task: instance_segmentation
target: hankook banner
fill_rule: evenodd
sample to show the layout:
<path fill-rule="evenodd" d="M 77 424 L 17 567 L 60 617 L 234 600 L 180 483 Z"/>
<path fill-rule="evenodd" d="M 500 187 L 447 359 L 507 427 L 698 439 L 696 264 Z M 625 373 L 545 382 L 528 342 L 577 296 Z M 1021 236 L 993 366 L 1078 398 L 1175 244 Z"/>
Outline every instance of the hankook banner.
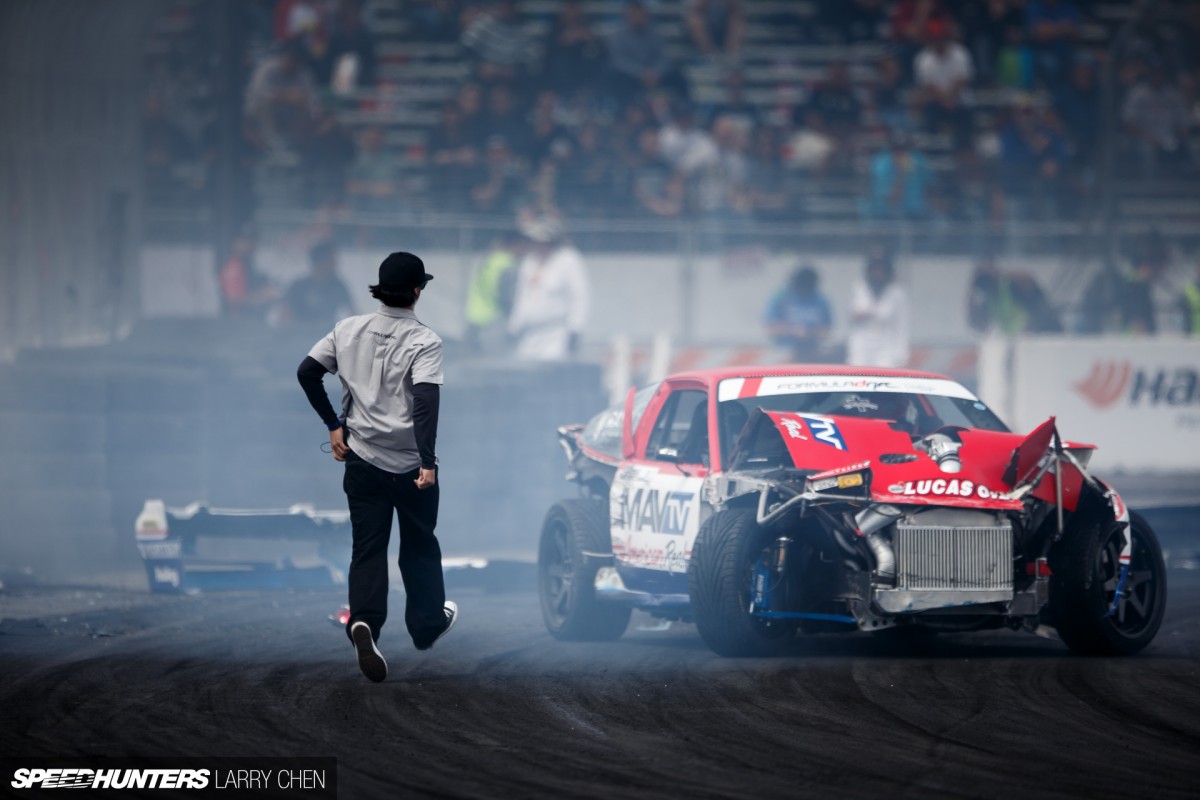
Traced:
<path fill-rule="evenodd" d="M 1100 470 L 1200 471 L 1200 340 L 1180 337 L 1103 337 L 1024 338 L 1007 342 L 990 341 L 981 346 L 980 394 L 1017 432 L 1029 431 L 1052 414 L 1058 418 L 1059 429 L 1065 438 L 1095 444 L 1100 449 L 1092 463 Z"/>

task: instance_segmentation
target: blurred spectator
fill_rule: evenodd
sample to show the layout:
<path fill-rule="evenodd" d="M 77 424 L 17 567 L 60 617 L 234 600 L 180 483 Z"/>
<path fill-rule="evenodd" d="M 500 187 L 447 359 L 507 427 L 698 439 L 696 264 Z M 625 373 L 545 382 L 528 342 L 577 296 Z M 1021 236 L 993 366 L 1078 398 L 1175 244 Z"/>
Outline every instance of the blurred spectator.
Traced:
<path fill-rule="evenodd" d="M 928 197 L 931 178 L 924 154 L 911 148 L 908 136 L 901 132 L 895 132 L 891 134 L 889 147 L 879 151 L 872 160 L 870 168 L 870 194 L 868 202 L 868 217 L 876 219 L 921 219 L 929 214 Z"/>
<path fill-rule="evenodd" d="M 1157 231 L 1151 231 L 1139 240 L 1134 248 L 1132 269 L 1126 276 L 1125 284 L 1118 295 L 1122 329 L 1131 333 L 1152 335 L 1158 332 L 1154 297 L 1160 286 L 1169 259 L 1168 244 Z"/>
<path fill-rule="evenodd" d="M 821 177 L 827 172 L 839 148 L 838 144 L 829 131 L 824 119 L 818 111 L 810 109 L 805 111 L 803 118 L 803 126 L 796 129 L 790 138 L 787 147 L 789 165 L 816 177 Z"/>
<path fill-rule="evenodd" d="M 218 280 L 222 303 L 222 311 L 225 316 L 249 319 L 265 320 L 266 312 L 277 296 L 275 289 L 262 273 L 258 271 L 254 262 L 257 248 L 257 235 L 252 227 L 246 226 L 233 241 L 229 258 L 219 271 Z"/>
<path fill-rule="evenodd" d="M 1055 105 L 1070 140 L 1074 162 L 1085 167 L 1094 164 L 1097 158 L 1098 138 L 1102 130 L 1102 100 L 1094 58 L 1080 55 L 1075 59 L 1069 79 L 1057 90 L 1055 97 Z"/>
<path fill-rule="evenodd" d="M 455 97 L 455 103 L 458 107 L 459 117 L 458 125 L 461 127 L 464 137 L 476 147 L 481 147 L 490 134 L 484 108 L 484 94 L 483 87 L 477 82 L 467 82 L 460 87 Z"/>
<path fill-rule="evenodd" d="M 507 320 L 512 308 L 516 286 L 516 270 L 521 238 L 514 231 L 494 240 L 484 260 L 473 274 L 468 285 L 465 315 L 467 323 L 466 342 L 472 350 L 494 353 L 502 349 L 507 342 Z"/>
<path fill-rule="evenodd" d="M 904 70 L 899 61 L 894 55 L 888 54 L 877 63 L 876 79 L 869 92 L 867 105 L 875 123 L 887 129 L 910 131 L 914 128 L 913 119 L 905 98 Z"/>
<path fill-rule="evenodd" d="M 979 263 L 973 276 L 968 297 L 968 320 L 972 328 L 982 333 L 995 330 L 1006 334 L 1062 332 L 1062 326 L 1057 313 L 1050 305 L 1042 289 L 1033 276 L 1027 273 L 1004 274 L 992 258 L 985 258 Z"/>
<path fill-rule="evenodd" d="M 283 44 L 281 51 L 263 61 L 252 75 L 245 97 L 245 132 L 251 143 L 264 152 L 266 165 L 275 168 L 303 168 L 299 175 L 307 192 L 307 200 L 316 205 L 340 203 L 345 187 L 345 171 L 354 154 L 353 141 L 320 103 L 312 76 L 303 58 L 302 44 L 293 38 Z"/>
<path fill-rule="evenodd" d="M 960 7 L 960 15 L 966 44 L 972 53 L 980 85 L 992 86 L 998 83 L 1001 54 L 1007 45 L 1024 39 L 1026 26 L 1025 0 L 984 0 L 980 2 L 963 3 Z"/>
<path fill-rule="evenodd" d="M 1080 331 L 1086 333 L 1098 333 L 1116 331 L 1131 333 L 1154 334 L 1157 330 L 1154 296 L 1168 260 L 1167 244 L 1156 231 L 1152 231 L 1135 242 L 1131 255 L 1132 268 L 1122 274 L 1112 265 L 1107 265 L 1098 272 L 1083 293 Z"/>
<path fill-rule="evenodd" d="M 589 302 L 589 290 L 586 272 L 581 255 L 576 249 L 565 242 L 561 225 L 555 218 L 541 217 L 520 221 L 519 228 L 527 241 L 518 269 L 516 291 L 508 329 L 517 339 L 517 357 L 535 360 L 563 360 L 577 354 L 580 336 L 587 319 Z"/>
<path fill-rule="evenodd" d="M 462 42 L 475 56 L 477 77 L 487 83 L 499 81 L 517 81 L 527 77 L 527 70 L 536 56 L 535 43 L 525 31 L 515 0 L 496 0 L 489 9 L 475 16 L 462 35 Z"/>
<path fill-rule="evenodd" d="M 793 272 L 786 286 L 772 297 L 765 311 L 764 322 L 774 346 L 788 349 L 790 360 L 800 363 L 822 361 L 822 349 L 832 327 L 832 313 L 827 299 L 819 290 L 819 275 L 811 265 L 804 264 Z"/>
<path fill-rule="evenodd" d="M 395 211 L 399 205 L 398 186 L 400 166 L 395 157 L 384 148 L 383 129 L 376 125 L 369 125 L 361 130 L 356 157 L 349 170 L 346 191 L 351 207 L 355 210 L 378 213 Z"/>
<path fill-rule="evenodd" d="M 483 127 L 492 135 L 502 136 L 509 143 L 518 143 L 526 132 L 526 124 L 517 105 L 517 99 L 512 86 L 506 83 L 496 83 L 489 88 L 487 98 L 487 108 L 483 118 Z"/>
<path fill-rule="evenodd" d="M 1021 218 L 1055 219 L 1062 191 L 1063 173 L 1067 155 L 1065 144 L 1059 134 L 1047 121 L 1042 111 L 1026 98 L 1018 101 L 1011 121 L 1001 133 L 1000 173 L 1010 216 Z"/>
<path fill-rule="evenodd" d="M 481 158 L 480 149 L 476 143 L 475 134 L 464 124 L 460 104 L 456 102 L 443 105 L 440 119 L 430 138 L 430 199 L 435 207 L 442 210 L 464 210 L 469 187 L 476 176 L 475 169 Z"/>
<path fill-rule="evenodd" d="M 949 130 L 957 147 L 963 147 L 970 142 L 972 121 L 967 102 L 967 92 L 974 76 L 970 55 L 963 46 L 952 38 L 949 25 L 931 22 L 928 26 L 928 45 L 919 52 L 914 63 L 918 105 L 922 110 L 927 128 L 932 131 Z"/>
<path fill-rule="evenodd" d="M 362 21 L 362 12 L 360 0 L 337 0 L 330 20 L 328 37 L 323 56 L 317 63 L 317 75 L 322 86 L 331 87 L 336 94 L 345 95 L 352 93 L 356 88 L 373 86 L 376 81 L 377 60 L 374 40 Z"/>
<path fill-rule="evenodd" d="M 760 108 L 745 96 L 745 80 L 741 70 L 731 70 L 726 74 L 724 99 L 710 108 L 705 116 L 706 123 L 710 126 L 717 117 L 725 117 L 734 121 L 747 135 L 760 123 L 761 115 Z"/>
<path fill-rule="evenodd" d="M 812 92 L 807 108 L 818 111 L 835 137 L 847 136 L 856 131 L 860 120 L 861 105 L 851 80 L 848 66 L 845 61 L 837 60 L 830 63 L 825 79 L 817 84 Z"/>
<path fill-rule="evenodd" d="M 1138 83 L 1128 93 L 1122 111 L 1122 118 L 1133 143 L 1134 153 L 1144 175 L 1156 175 L 1164 169 L 1182 165 L 1187 161 L 1186 136 L 1190 122 L 1189 110 L 1182 92 L 1175 86 L 1168 83 L 1165 67 L 1158 61 L 1149 67 L 1147 79 Z"/>
<path fill-rule="evenodd" d="M 880 30 L 884 22 L 884 0 L 844 0 L 840 2 L 819 4 L 819 9 L 824 21 L 837 30 L 845 43 L 852 44 L 876 40 L 880 35 Z"/>
<path fill-rule="evenodd" d="M 672 65 L 663 42 L 651 21 L 649 12 L 644 3 L 637 0 L 631 0 L 626 7 L 623 19 L 608 37 L 607 46 L 609 56 L 611 93 L 620 105 L 624 105 L 660 88 L 667 89 L 683 96 L 687 94 L 683 78 Z"/>
<path fill-rule="evenodd" d="M 745 17 L 741 0 L 686 0 L 684 11 L 686 26 L 693 42 L 700 54 L 708 58 L 723 57 L 734 63 L 739 57 L 745 26 Z"/>
<path fill-rule="evenodd" d="M 659 150 L 662 156 L 673 169 L 688 177 L 704 164 L 713 161 L 718 153 L 716 144 L 708 133 L 696 125 L 695 111 L 687 102 L 679 101 L 674 104 L 670 121 L 661 128 L 659 136 Z"/>
<path fill-rule="evenodd" d="M 280 305 L 281 322 L 327 328 L 354 311 L 354 307 L 344 283 L 337 275 L 337 253 L 334 244 L 329 241 L 323 241 L 313 246 L 309 252 L 309 273 L 291 284 L 284 294 Z"/>
<path fill-rule="evenodd" d="M 483 162 L 475 167 L 470 190 L 471 210 L 478 213 L 508 214 L 513 212 L 525 186 L 509 145 L 502 137 L 494 136 L 487 141 Z"/>
<path fill-rule="evenodd" d="M 582 0 L 566 0 L 559 10 L 548 40 L 545 63 L 545 73 L 549 88 L 565 94 L 591 83 L 601 71 L 606 59 L 604 44 L 597 32 L 592 28 L 587 18 Z"/>
<path fill-rule="evenodd" d="M 913 65 L 913 57 L 927 40 L 927 29 L 930 24 L 948 29 L 953 21 L 942 0 L 900 0 L 893 6 L 888 25 L 890 36 L 898 49 L 901 61 L 906 70 L 911 70 Z"/>
<path fill-rule="evenodd" d="M 850 319 L 850 331 L 847 344 L 847 360 L 849 364 L 862 366 L 903 367 L 909 360 L 909 313 L 906 293 L 896 281 L 893 263 L 889 254 L 881 250 L 874 250 L 866 261 L 864 278 L 856 283 L 853 290 Z"/>
<path fill-rule="evenodd" d="M 719 117 L 712 124 L 711 135 L 715 150 L 710 157 L 699 162 L 693 172 L 693 206 L 703 224 L 701 229 L 710 247 L 721 248 L 727 246 L 730 227 L 748 219 L 750 208 L 747 189 L 748 171 L 745 135 L 731 118 Z"/>
<path fill-rule="evenodd" d="M 421 41 L 445 42 L 457 40 L 459 36 L 459 16 L 461 12 L 461 0 L 409 0 L 403 5 L 415 30 Z"/>
<path fill-rule="evenodd" d="M 682 175 L 675 173 L 660 155 L 658 131 L 652 127 L 645 127 L 638 136 L 638 147 L 628 158 L 632 193 L 640 208 L 657 217 L 668 218 L 677 218 L 683 212 L 685 187 Z M 634 209 L 636 216 L 639 209 Z"/>
<path fill-rule="evenodd" d="M 142 123 L 144 173 L 149 199 L 156 205 L 174 205 L 184 202 L 205 186 L 207 171 L 196 168 L 194 162 L 201 157 L 199 150 L 181 127 L 167 116 L 161 96 L 152 92 L 145 101 Z"/>
<path fill-rule="evenodd" d="M 797 216 L 790 190 L 787 172 L 782 156 L 782 148 L 778 129 L 770 126 L 763 126 L 754 130 L 750 156 L 747 189 L 751 212 L 754 217 L 763 221 L 794 221 Z"/>
<path fill-rule="evenodd" d="M 1036 69 L 1041 79 L 1048 85 L 1053 86 L 1063 79 L 1070 64 L 1074 47 L 1081 33 L 1082 18 L 1077 7 L 1069 0 L 1030 0 L 1026 10 L 1026 18 Z"/>
<path fill-rule="evenodd" d="M 562 167 L 560 174 L 560 186 L 563 199 L 559 206 L 570 216 L 583 216 L 591 218 L 604 218 L 617 204 L 617 199 L 613 194 L 613 182 L 617 167 L 616 154 L 610 137 L 604 137 L 597 123 L 589 122 L 580 126 L 576 133 L 573 151 Z"/>
<path fill-rule="evenodd" d="M 280 163 L 298 164 L 300 159 L 300 151 L 306 148 L 323 120 L 324 111 L 320 104 L 312 74 L 307 65 L 302 43 L 295 38 L 284 41 L 276 54 L 263 60 L 253 72 L 246 92 L 244 112 L 251 140 L 265 150 L 272 159 Z"/>
<path fill-rule="evenodd" d="M 542 90 L 538 94 L 530 116 L 530 121 L 521 134 L 521 138 L 513 147 L 534 169 L 550 158 L 561 160 L 569 156 L 573 147 L 572 137 L 565 127 L 559 123 L 556 110 L 557 97 L 552 90 Z"/>
<path fill-rule="evenodd" d="M 277 0 L 274 10 L 273 33 L 276 40 L 280 42 L 293 39 L 298 39 L 317 35 L 321 25 L 321 4 L 315 0 Z"/>
<path fill-rule="evenodd" d="M 1178 301 L 1182 325 L 1182 329 L 1185 333 L 1194 337 L 1200 336 L 1200 259 L 1196 265 L 1194 278 L 1185 284 Z"/>

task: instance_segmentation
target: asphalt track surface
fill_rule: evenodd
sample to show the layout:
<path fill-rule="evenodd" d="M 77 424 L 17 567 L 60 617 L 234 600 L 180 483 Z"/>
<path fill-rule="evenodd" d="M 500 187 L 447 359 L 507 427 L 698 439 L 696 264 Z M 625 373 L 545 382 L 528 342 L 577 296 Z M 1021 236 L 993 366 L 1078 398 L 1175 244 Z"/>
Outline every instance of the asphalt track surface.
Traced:
<path fill-rule="evenodd" d="M 344 632 L 327 619 L 343 601 L 338 590 L 213 593 L 188 597 L 73 589 L 10 589 L 0 593 L 0 753 L 11 756 L 337 756 L 339 797 L 806 797 L 839 798 L 1017 797 L 1194 798 L 1200 783 L 1200 572 L 1173 569 L 1166 622 L 1153 646 L 1136 658 L 1089 659 L 1070 655 L 1058 640 L 1011 632 L 945 635 L 914 645 L 863 635 L 809 637 L 784 657 L 759 660 L 723 659 L 708 652 L 691 625 L 650 630 L 658 621 L 636 613 L 624 639 L 612 644 L 557 643 L 542 628 L 535 592 L 459 589 L 460 625 L 428 653 L 419 653 L 407 642 L 399 620 L 404 596 L 397 591 L 380 646 L 391 665 L 387 682 L 372 685 L 359 674 Z"/>

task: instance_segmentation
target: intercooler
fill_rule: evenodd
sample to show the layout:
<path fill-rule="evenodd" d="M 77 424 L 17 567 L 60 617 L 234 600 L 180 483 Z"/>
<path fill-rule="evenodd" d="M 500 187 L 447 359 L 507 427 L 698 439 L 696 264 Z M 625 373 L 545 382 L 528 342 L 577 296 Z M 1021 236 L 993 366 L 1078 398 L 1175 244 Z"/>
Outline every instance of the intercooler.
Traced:
<path fill-rule="evenodd" d="M 982 521 L 993 524 L 969 524 L 939 525 L 921 518 L 932 515 L 920 515 L 914 518 L 898 521 L 893 528 L 892 545 L 895 554 L 896 588 L 876 590 L 876 603 L 887 613 L 901 613 L 975 604 L 1010 601 L 1013 596 L 1013 576 L 1012 569 L 1013 531 L 1010 523 L 985 515 Z"/>

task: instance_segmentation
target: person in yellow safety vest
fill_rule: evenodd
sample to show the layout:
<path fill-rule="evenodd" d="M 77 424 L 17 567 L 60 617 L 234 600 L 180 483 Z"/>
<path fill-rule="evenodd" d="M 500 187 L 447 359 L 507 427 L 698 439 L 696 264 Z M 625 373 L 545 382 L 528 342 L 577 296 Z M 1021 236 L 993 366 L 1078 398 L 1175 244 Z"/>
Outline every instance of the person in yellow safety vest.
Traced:
<path fill-rule="evenodd" d="M 468 288 L 465 314 L 468 325 L 466 337 L 468 345 L 474 350 L 496 351 L 499 345 L 507 343 L 506 323 L 513 304 L 519 236 L 510 233 L 494 241 L 483 262 L 472 275 Z"/>
<path fill-rule="evenodd" d="M 1193 281 L 1185 285 L 1179 301 L 1184 331 L 1192 336 L 1200 336 L 1200 260 L 1196 266 L 1196 276 Z"/>

